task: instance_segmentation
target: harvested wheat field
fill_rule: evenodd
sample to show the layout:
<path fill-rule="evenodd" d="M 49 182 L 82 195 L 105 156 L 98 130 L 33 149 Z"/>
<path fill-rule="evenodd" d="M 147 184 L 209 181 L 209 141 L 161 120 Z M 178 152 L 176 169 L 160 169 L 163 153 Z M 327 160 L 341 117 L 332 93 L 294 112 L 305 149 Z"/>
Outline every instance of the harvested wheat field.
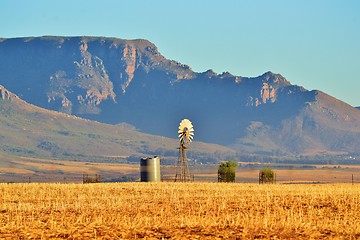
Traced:
<path fill-rule="evenodd" d="M 88 238 L 107 239 L 131 239 L 142 238 L 153 239 L 170 238 L 174 239 L 259 238 L 273 239 L 280 238 L 338 238 L 355 239 L 360 238 L 360 185 L 270 185 L 214 183 L 116 183 L 84 184 L 64 184 L 33 183 L 29 184 L 0 184 L 0 238 L 9 239 L 25 238 L 46 239 L 84 239 Z"/>

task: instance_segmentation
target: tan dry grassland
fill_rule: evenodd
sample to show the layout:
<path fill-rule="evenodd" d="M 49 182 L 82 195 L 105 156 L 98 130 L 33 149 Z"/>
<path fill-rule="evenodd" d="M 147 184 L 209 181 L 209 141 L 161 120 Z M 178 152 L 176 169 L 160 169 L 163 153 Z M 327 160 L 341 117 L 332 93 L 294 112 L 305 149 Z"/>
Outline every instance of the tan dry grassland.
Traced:
<path fill-rule="evenodd" d="M 101 239 L 171 238 L 175 239 L 258 238 L 274 239 L 279 238 L 337 238 L 356 239 L 360 238 L 360 185 L 343 184 L 325 185 L 270 185 L 218 183 L 111 183 L 89 184 L 64 184 L 33 183 L 29 184 L 0 184 L 0 239 L 22 239 L 29 238 L 46 239 L 50 238 L 59 239 L 65 238 L 76 239 L 96 238 Z"/>

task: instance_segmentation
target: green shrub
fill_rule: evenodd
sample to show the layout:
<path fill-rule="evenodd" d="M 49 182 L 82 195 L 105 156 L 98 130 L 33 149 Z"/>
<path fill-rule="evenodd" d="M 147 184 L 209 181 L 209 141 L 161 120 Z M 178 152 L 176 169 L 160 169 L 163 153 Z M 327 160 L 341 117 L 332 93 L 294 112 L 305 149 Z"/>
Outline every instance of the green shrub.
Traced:
<path fill-rule="evenodd" d="M 220 164 L 218 168 L 218 182 L 235 182 L 235 177 L 236 167 L 239 165 L 235 162 L 231 161 L 227 161 Z"/>
<path fill-rule="evenodd" d="M 265 168 L 261 170 L 260 169 L 259 176 L 259 183 L 274 183 L 276 180 L 276 175 L 274 171 L 272 170 L 274 169 L 269 168 Z"/>

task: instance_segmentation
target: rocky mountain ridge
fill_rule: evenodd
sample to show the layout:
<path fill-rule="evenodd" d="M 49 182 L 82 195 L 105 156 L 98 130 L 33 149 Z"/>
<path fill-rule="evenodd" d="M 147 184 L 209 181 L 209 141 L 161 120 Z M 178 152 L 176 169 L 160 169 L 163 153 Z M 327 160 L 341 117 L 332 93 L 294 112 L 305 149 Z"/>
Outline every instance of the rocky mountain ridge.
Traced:
<path fill-rule="evenodd" d="M 204 73 L 194 73 L 189 66 L 165 59 L 153 44 L 145 40 L 125 40 L 109 38 L 83 37 L 42 37 L 36 38 L 2 39 L 0 46 L 0 50 L 9 63 L 2 63 L 2 70 L 13 73 L 17 67 L 26 67 L 27 77 L 21 71 L 15 73 L 13 77 L 6 82 L 9 88 L 16 91 L 19 84 L 24 85 L 28 84 L 27 80 L 20 81 L 31 77 L 37 84 L 37 89 L 33 89 L 33 86 L 27 86 L 27 91 L 19 91 L 21 97 L 27 100 L 31 98 L 27 96 L 35 94 L 38 90 L 46 92 L 47 106 L 41 101 L 36 103 L 42 106 L 73 114 L 96 114 L 100 112 L 99 105 L 105 101 L 111 101 L 115 103 L 119 95 L 126 94 L 126 90 L 133 80 L 135 75 L 148 74 L 152 72 L 161 72 L 171 85 L 175 84 L 181 81 L 200 78 L 211 79 L 221 79 L 239 84 L 248 85 L 255 81 L 254 78 L 246 78 L 234 76 L 229 73 L 217 74 L 210 70 Z M 259 86 L 258 93 L 253 96 L 248 96 L 247 104 L 256 106 L 275 101 L 277 89 L 281 86 L 290 85 L 290 83 L 280 75 L 269 72 L 262 76 L 262 81 Z M 40 69 L 45 76 L 37 76 L 36 69 Z M 74 94 L 73 88 L 78 88 L 77 95 Z M 20 60 L 16 58 L 16 54 L 22 56 Z M 10 49 L 16 49 L 15 56 L 13 50 Z M 50 54 L 52 59 L 47 59 Z"/>
<path fill-rule="evenodd" d="M 3 100 L 13 101 L 13 99 L 19 99 L 17 95 L 13 94 L 6 89 L 1 85 L 0 86 L 0 98 Z"/>
<path fill-rule="evenodd" d="M 348 105 L 319 91 L 309 91 L 299 86 L 293 85 L 280 74 L 267 72 L 257 77 L 247 77 L 235 76 L 227 72 L 217 74 L 211 70 L 201 73 L 194 72 L 189 66 L 167 59 L 161 55 L 155 45 L 146 40 L 127 40 L 99 37 L 40 37 L 32 38 L 1 39 L 0 44 L 0 83 L 27 101 L 47 109 L 55 110 L 97 121 L 114 124 L 126 122 L 147 133 L 175 138 L 174 130 L 181 119 L 187 117 L 193 121 L 196 131 L 195 139 L 230 146 L 245 154 L 261 154 L 275 156 L 318 154 L 351 154 L 358 151 L 354 144 L 358 142 L 360 112 Z"/>

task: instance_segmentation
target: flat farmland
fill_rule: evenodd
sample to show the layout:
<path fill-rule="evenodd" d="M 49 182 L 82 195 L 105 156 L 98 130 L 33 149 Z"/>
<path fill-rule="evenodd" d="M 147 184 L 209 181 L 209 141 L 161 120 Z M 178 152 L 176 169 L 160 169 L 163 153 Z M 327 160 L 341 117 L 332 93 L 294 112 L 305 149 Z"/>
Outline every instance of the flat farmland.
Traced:
<path fill-rule="evenodd" d="M 360 184 L 340 184 L 292 185 L 276 184 L 267 185 L 230 183 L 163 183 L 109 183 L 87 184 L 25 183 L 8 184 L 4 183 L 0 184 L 0 238 L 5 239 L 49 239 L 83 239 L 87 238 L 108 239 L 134 239 L 138 238 L 155 239 L 163 238 L 182 239 L 190 239 L 243 238 L 247 239 L 260 238 L 272 239 L 279 238 L 325 239 L 330 238 L 360 239 Z"/>
<path fill-rule="evenodd" d="M 297 183 L 353 183 L 360 183 L 360 166 L 356 165 L 311 165 L 311 168 L 301 168 L 301 166 L 295 165 L 290 165 L 286 166 L 269 166 L 275 170 L 277 183 L 288 183 L 292 184 Z M 191 173 L 194 177 L 194 182 L 217 182 L 217 173 L 218 165 L 197 165 L 190 168 Z M 250 168 L 239 166 L 236 171 L 236 182 L 241 183 L 258 183 L 259 170 L 267 165 L 262 165 L 255 168 Z M 165 178 L 174 178 L 176 169 L 173 167 L 165 166 L 160 170 Z"/>
<path fill-rule="evenodd" d="M 0 183 L 4 183 L 13 182 L 17 183 L 26 182 L 49 182 L 72 183 L 78 183 L 82 182 L 83 174 L 88 174 L 90 175 L 99 174 L 102 181 L 122 181 L 127 179 L 131 181 L 139 180 L 140 176 L 140 164 L 99 163 L 91 162 L 80 162 L 60 160 L 53 160 L 33 158 L 25 158 L 23 159 L 12 160 L 10 164 L 3 166 L 0 163 Z M 281 166 L 271 166 L 276 173 L 277 183 L 351 183 L 352 179 L 356 183 L 360 183 L 360 165 L 310 165 L 311 168 L 304 168 L 300 165 L 283 165 Z M 215 164 L 211 165 L 200 165 L 190 166 L 190 170 L 195 182 L 217 182 L 217 171 L 218 165 Z M 258 183 L 258 178 L 259 170 L 267 165 L 256 165 L 253 167 L 246 167 L 244 163 L 236 169 L 236 182 L 241 183 Z M 161 175 L 164 181 L 173 181 L 176 173 L 176 166 L 161 165 Z"/>

